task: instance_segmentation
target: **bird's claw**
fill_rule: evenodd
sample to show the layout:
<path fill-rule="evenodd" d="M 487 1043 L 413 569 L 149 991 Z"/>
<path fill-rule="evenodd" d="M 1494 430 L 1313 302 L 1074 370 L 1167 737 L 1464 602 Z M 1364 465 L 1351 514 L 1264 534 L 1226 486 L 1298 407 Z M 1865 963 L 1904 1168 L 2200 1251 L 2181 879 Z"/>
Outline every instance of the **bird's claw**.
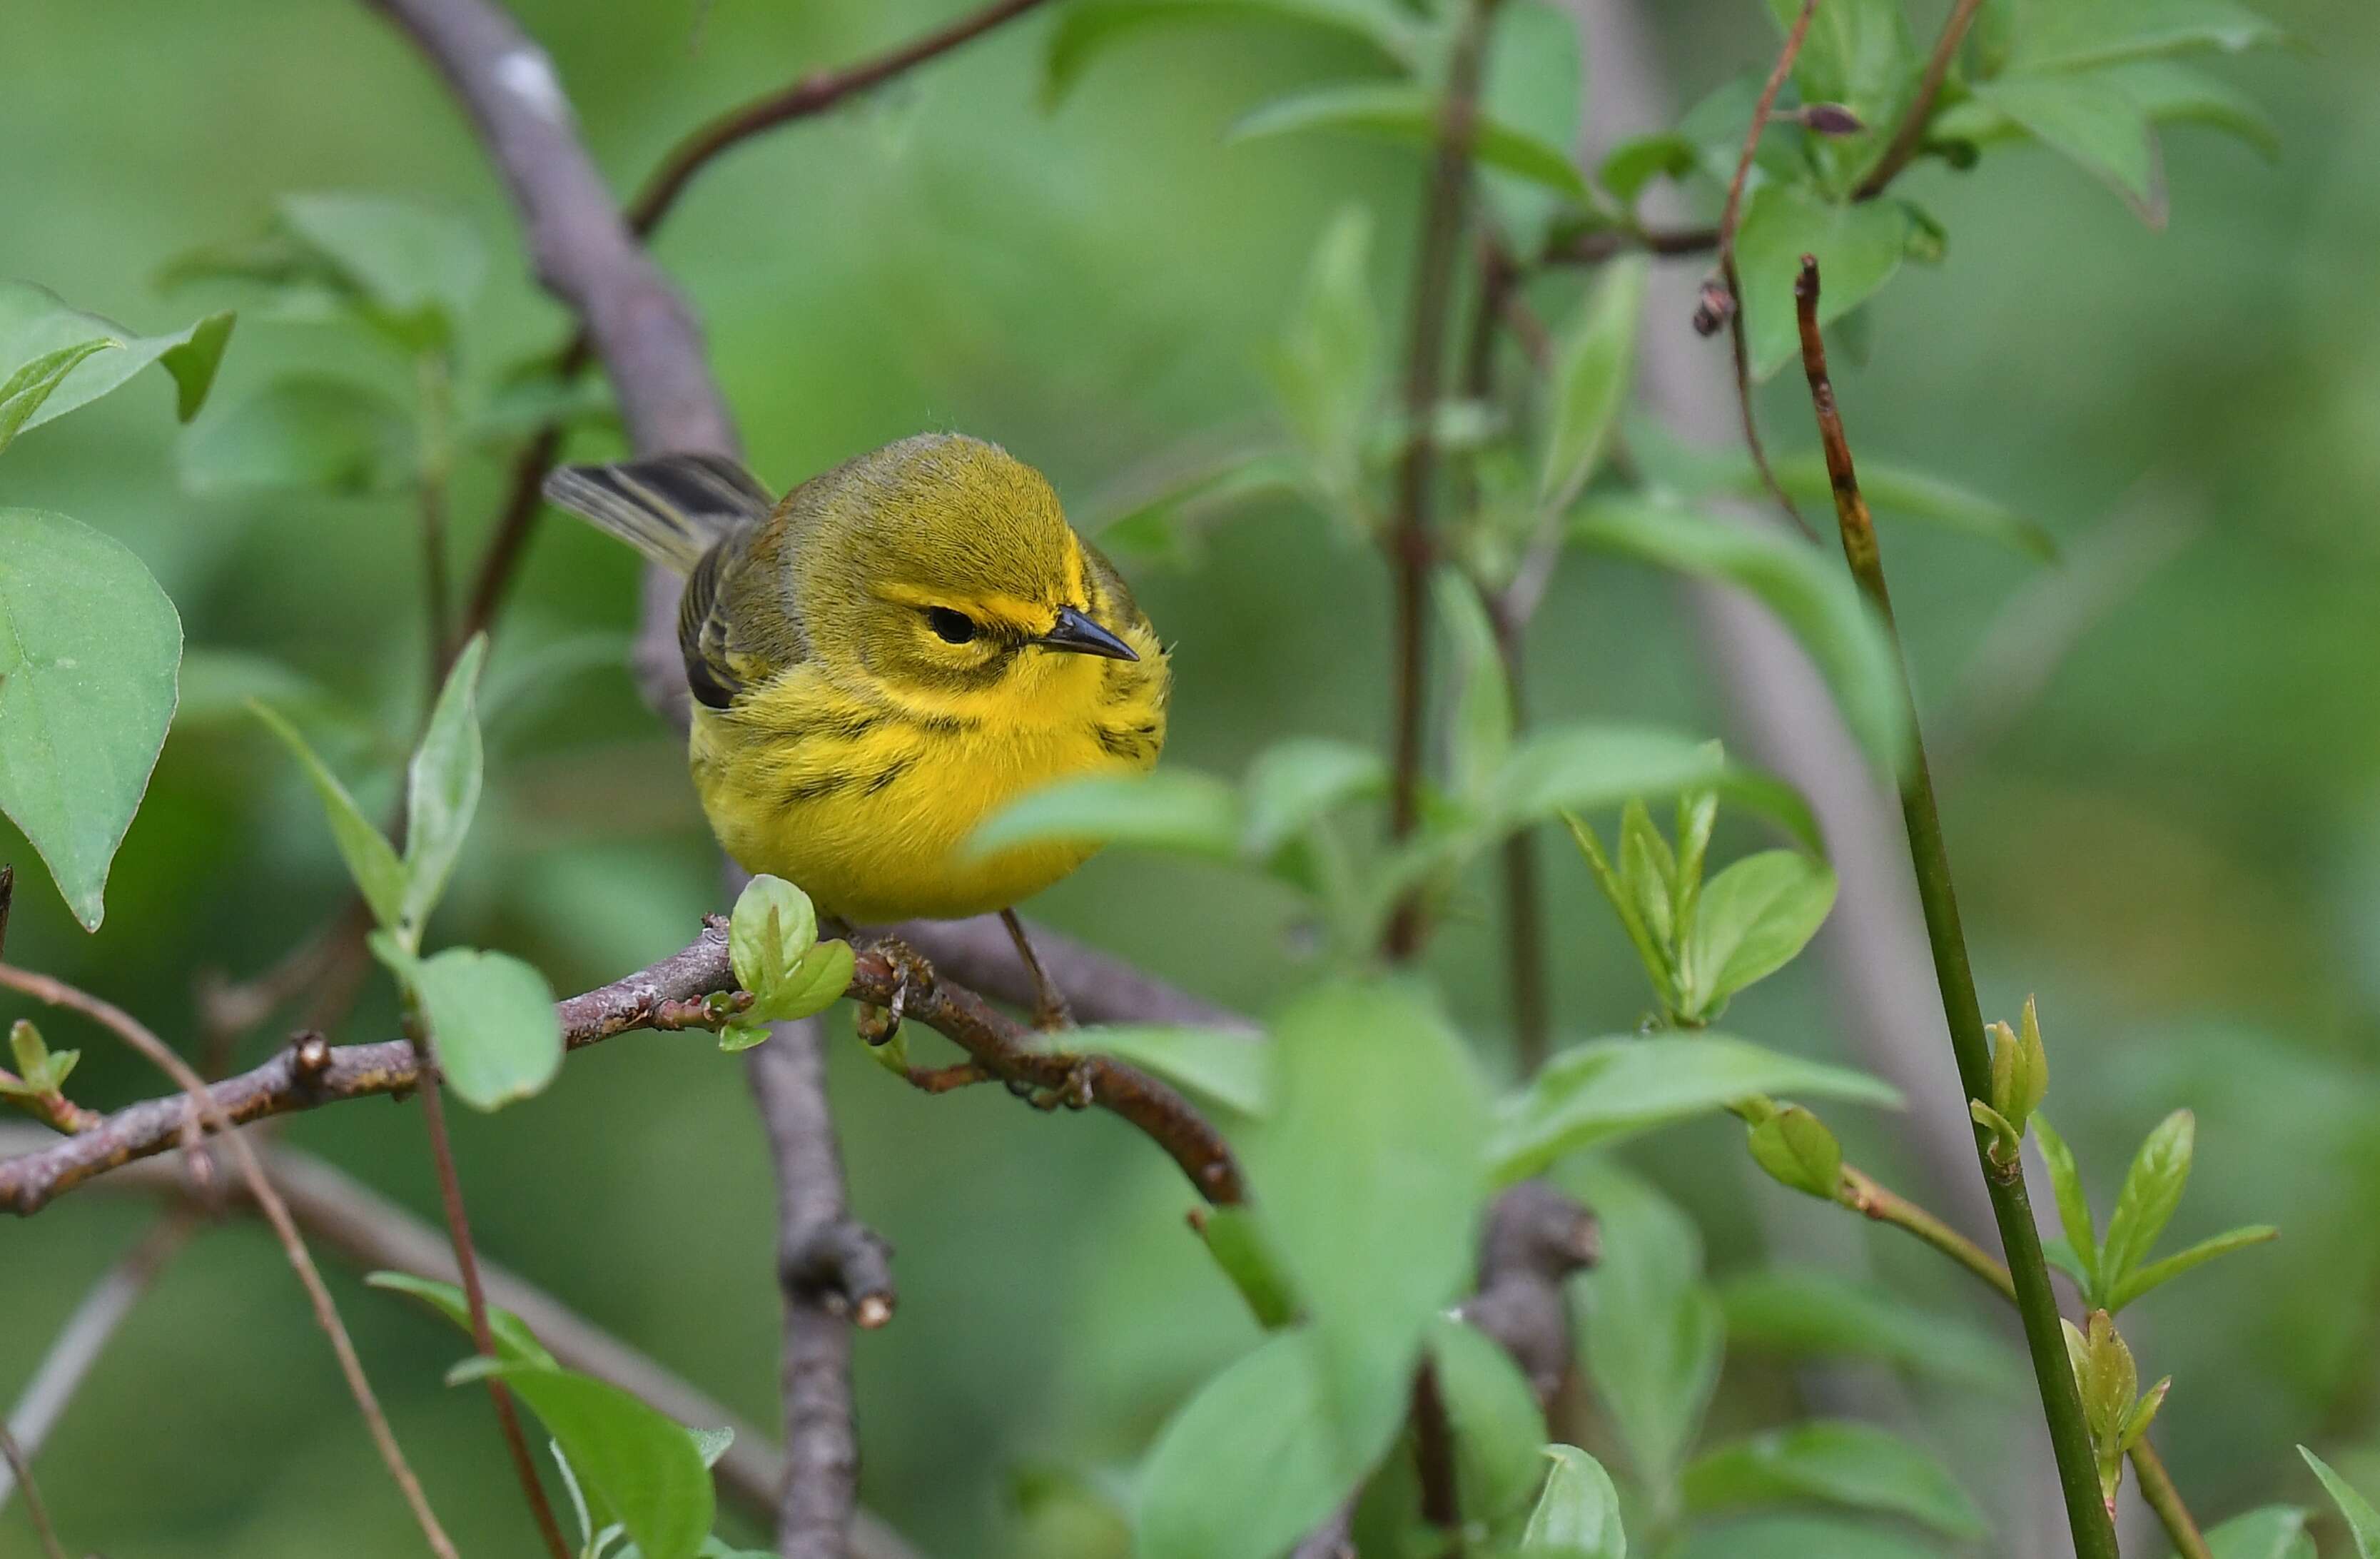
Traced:
<path fill-rule="evenodd" d="M 911 1003 L 931 994 L 935 978 L 932 967 L 924 956 L 900 938 L 887 936 L 871 944 L 869 950 L 882 957 L 894 974 L 890 1002 L 885 1005 L 862 1005 L 855 1024 L 861 1038 L 871 1046 L 880 1047 L 895 1038 Z"/>

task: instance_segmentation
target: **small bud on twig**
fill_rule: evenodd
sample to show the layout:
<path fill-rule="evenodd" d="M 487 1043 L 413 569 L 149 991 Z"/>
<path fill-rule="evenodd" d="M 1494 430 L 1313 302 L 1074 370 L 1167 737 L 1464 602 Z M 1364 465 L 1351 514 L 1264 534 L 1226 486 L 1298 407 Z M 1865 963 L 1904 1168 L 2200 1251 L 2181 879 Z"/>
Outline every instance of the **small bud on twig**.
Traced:
<path fill-rule="evenodd" d="M 1822 103 L 1807 104 L 1794 111 L 1791 117 L 1815 133 L 1829 136 L 1844 136 L 1862 133 L 1867 127 L 1848 106 L 1838 104 Z"/>
<path fill-rule="evenodd" d="M 1699 335 L 1709 337 L 1724 328 L 1736 312 L 1736 298 L 1721 278 L 1713 276 L 1705 279 L 1700 287 L 1698 304 L 1693 318 L 1693 326 Z"/>

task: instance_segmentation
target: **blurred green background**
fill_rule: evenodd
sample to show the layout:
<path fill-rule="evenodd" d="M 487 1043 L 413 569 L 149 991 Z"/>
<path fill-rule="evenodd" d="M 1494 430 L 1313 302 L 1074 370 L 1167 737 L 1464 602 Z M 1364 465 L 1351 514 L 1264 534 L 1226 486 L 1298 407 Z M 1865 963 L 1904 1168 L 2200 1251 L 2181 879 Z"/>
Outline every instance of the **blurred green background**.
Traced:
<path fill-rule="evenodd" d="M 2146 1300 L 2126 1324 L 2147 1371 L 2177 1378 L 2159 1438 L 2203 1516 L 2313 1492 L 2288 1445 L 2312 1440 L 2354 1479 L 2380 1472 L 2380 30 L 2365 0 L 2269 0 L 2306 49 L 2220 66 L 2279 122 L 2278 163 L 2188 126 L 2166 134 L 2171 230 L 2155 235 L 2077 172 L 2032 149 L 1907 179 L 1952 235 L 1945 264 L 1909 270 L 1874 309 L 1872 359 L 1836 375 L 1862 453 L 1925 467 L 2019 505 L 2071 543 L 2119 512 L 2196 525 L 2187 549 L 2104 613 L 2010 727 L 1950 775 L 1948 824 L 1993 1012 L 2039 991 L 2058 1075 L 2052 1107 L 2104 1198 L 2143 1128 L 2179 1103 L 2200 1111 L 2199 1171 L 2177 1237 L 2269 1219 L 2285 1238 Z M 1420 169 L 1409 153 L 1319 139 L 1224 145 L 1238 112 L 1348 58 L 1275 32 L 1179 33 L 1119 54 L 1053 115 L 1037 105 L 1042 16 L 852 109 L 758 142 L 704 177 L 658 245 L 701 313 L 757 469 L 779 485 L 920 427 L 981 433 L 1040 466 L 1086 518 L 1174 451 L 1254 425 L 1267 407 L 1261 364 L 1318 231 L 1350 199 L 1379 214 L 1384 306 L 1397 300 Z M 1111 1118 L 1037 1115 L 992 1090 L 929 1100 L 865 1064 L 840 1017 L 833 1088 L 856 1209 L 899 1247 L 900 1318 L 856 1346 L 868 1501 L 935 1554 L 1071 1553 L 1020 1523 L 1007 1492 L 1020 1467 L 1127 1466 L 1180 1394 L 1251 1334 L 1181 1221 L 1191 1197 L 1168 1164 Z M 281 191 L 349 189 L 427 197 L 469 216 L 494 253 L 466 367 L 484 376 L 559 339 L 566 322 L 526 275 L 502 195 L 453 105 L 403 40 L 355 5 L 32 0 L 0 11 L 0 268 L 140 328 L 194 314 L 153 285 L 169 256 L 257 230 Z M 200 1239 L 143 1304 L 42 1458 L 44 1487 L 73 1543 L 125 1559 L 411 1554 L 419 1548 L 292 1280 L 261 1229 L 237 1224 Z M 481 1247 L 762 1423 L 774 1417 L 771 1194 L 740 1070 L 699 1036 L 635 1035 L 577 1057 L 542 1099 L 455 1127 Z M 516 950 L 577 991 L 680 945 L 714 896 L 714 861 L 676 754 L 605 647 L 535 656 L 631 624 L 633 559 L 581 525 L 546 521 L 495 651 L 491 689 L 540 684 L 492 714 L 491 797 L 434 937 Z M 30 437 L 0 469 L 0 498 L 69 511 L 138 550 L 181 608 L 190 643 L 276 656 L 369 711 L 381 734 L 334 753 L 376 811 L 418 707 L 422 649 L 415 535 L 404 502 L 190 494 L 178 476 L 182 444 L 290 362 L 404 382 L 351 335 L 249 317 L 196 431 L 172 427 L 162 376 Z M 77 931 L 24 848 L 10 956 L 101 990 L 188 1044 L 199 970 L 258 971 L 342 902 L 344 880 L 310 797 L 261 727 L 228 716 L 178 725 L 116 865 L 102 933 Z M 1229 772 L 1282 733 L 1383 733 L 1384 572 L 1316 517 L 1284 502 L 1238 514 L 1185 566 L 1135 568 L 1143 601 L 1177 651 L 1171 761 Z M 535 0 L 516 9 L 554 55 L 599 160 L 623 189 L 699 116 L 948 16 L 938 3 L 577 5 Z M 1034 912 L 1217 998 L 1258 1010 L 1299 978 L 1287 899 L 1222 872 L 1119 854 L 1048 894 Z M 1718 729 L 1719 712 L 1670 583 L 1633 566 L 1571 559 L 1539 623 L 1530 698 L 1539 714 L 1620 713 Z M 461 1347 L 443 1325 L 336 1271 L 333 1283 L 400 1433 L 467 1553 L 526 1553 L 533 1541 L 481 1395 L 438 1384 Z M 138 1235 L 147 1210 L 95 1189 L 0 1233 L 0 1401 L 11 1397 L 89 1282 Z M 1903 529 L 1888 542 L 1922 692 L 1938 708 L 2031 565 L 1970 541 Z M 1719 1273 L 1865 1238 L 1765 1213 L 1730 1125 L 1675 1131 L 1634 1155 L 1702 1219 Z M 1562 1031 L 1625 1031 L 1645 1005 L 1625 947 L 1574 860 L 1548 847 Z M 361 1103 L 291 1120 L 287 1134 L 427 1213 L 435 1205 L 415 1113 Z M 1757 0 L 1667 0 L 1656 8 L 1682 102 L 1767 57 L 1775 35 Z M 1502 1053 L 1493 884 L 1482 875 L 1433 954 L 1461 1017 Z M 1810 1054 L 1841 1051 L 1815 963 L 1747 996 L 1730 1027 Z M 86 1045 L 79 1095 L 101 1105 L 160 1091 L 137 1064 L 61 1019 L 53 1040 Z M 1928 1433 L 1986 1462 L 2010 1402 L 1924 1397 Z M 1976 1307 L 1952 1273 L 1882 1243 L 1866 1254 L 1900 1288 L 1945 1307 Z M 501 487 L 502 458 L 467 458 L 454 505 L 467 560 Z M 1777 1381 L 1742 1369 L 1719 1421 L 1768 1411 Z M 339 1038 L 394 1032 L 382 983 Z M 1883 1125 L 1854 1147 L 1887 1166 L 1906 1163 Z M 0 1516 L 0 1554 L 32 1552 L 16 1510 Z M 1781 397 L 1769 417 L 1794 448 L 1807 422 Z"/>

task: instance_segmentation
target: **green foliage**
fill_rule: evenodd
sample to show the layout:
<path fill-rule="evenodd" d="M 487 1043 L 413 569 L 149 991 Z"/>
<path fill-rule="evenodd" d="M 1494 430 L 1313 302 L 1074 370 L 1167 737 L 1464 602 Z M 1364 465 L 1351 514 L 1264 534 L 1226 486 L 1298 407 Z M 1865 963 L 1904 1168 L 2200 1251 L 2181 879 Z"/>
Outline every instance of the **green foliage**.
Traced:
<path fill-rule="evenodd" d="M 1317 88 L 1267 105 L 1244 116 L 1231 132 L 1233 140 L 1246 140 L 1312 129 L 1341 130 L 1425 147 L 1435 142 L 1439 116 L 1438 94 L 1421 86 L 1399 83 L 1360 83 Z M 1482 165 L 1515 176 L 1584 205 L 1592 198 L 1585 180 L 1563 148 L 1511 125 L 1482 115 L 1475 128 L 1474 155 Z"/>
<path fill-rule="evenodd" d="M 407 772 L 405 885 L 396 922 L 400 927 L 420 928 L 444 892 L 480 800 L 483 781 L 484 753 L 475 697 L 487 649 L 485 636 L 474 636 L 457 657 L 442 688 Z"/>
<path fill-rule="evenodd" d="M 2330 1496 L 2348 1527 L 2360 1559 L 2380 1559 L 2380 1513 L 2329 1466 L 2301 1444 L 2298 1451 Z"/>
<path fill-rule="evenodd" d="M 404 981 L 433 1039 L 438 1066 L 447 1087 L 471 1107 L 489 1112 L 542 1091 L 559 1072 L 565 1050 L 551 986 L 536 968 L 504 953 L 455 947 L 421 959 L 385 932 L 375 932 L 373 951 Z"/>
<path fill-rule="evenodd" d="M 1068 1029 L 1044 1037 L 1044 1044 L 1053 1053 L 1109 1055 L 1142 1067 L 1245 1116 L 1261 1117 L 1270 1110 L 1272 1057 L 1270 1049 L 1253 1035 L 1240 1031 L 1176 1025 L 1102 1025 Z"/>
<path fill-rule="evenodd" d="M 1361 1444 L 1378 1417 L 1402 1399 L 1429 1318 L 1461 1294 L 1472 1272 L 1476 1224 L 1485 1193 L 1486 1099 L 1471 1056 L 1427 991 L 1407 980 L 1324 984 L 1293 999 L 1270 1026 L 1276 1067 L 1274 1109 L 1247 1132 L 1243 1151 L 1259 1219 L 1312 1322 L 1330 1419 L 1345 1444 Z"/>
<path fill-rule="evenodd" d="M 1276 1336 L 1208 1382 L 1167 1424 L 1142 1467 L 1134 1523 L 1140 1559 L 1274 1559 L 1338 1505 L 1396 1434 L 1403 1408 L 1402 1392 L 1372 1404 L 1370 1419 L 1353 1421 L 1334 1408 L 1318 1337 L 1302 1330 Z"/>
<path fill-rule="evenodd" d="M 1441 1315 L 1430 1321 L 1427 1353 L 1454 1444 L 1459 1504 L 1466 1520 L 1496 1530 L 1520 1524 L 1528 1514 L 1545 1472 L 1540 1450 L 1547 1427 L 1526 1380 L 1500 1344 L 1460 1320 Z"/>
<path fill-rule="evenodd" d="M 2094 1309 L 2084 1329 L 2060 1318 L 2068 1353 L 2077 1382 L 2104 1498 L 2112 1504 L 2120 1480 L 2124 1457 L 2144 1434 L 2169 1389 L 2170 1378 L 2161 1380 L 2144 1394 L 2139 1394 L 2135 1359 L 2105 1309 Z"/>
<path fill-rule="evenodd" d="M 1557 345 L 1551 370 L 1544 455 L 1537 485 L 1537 502 L 1543 511 L 1566 511 L 1597 468 L 1624 404 L 1633 375 L 1637 331 L 1650 264 L 1640 258 L 1612 262 L 1585 298 Z"/>
<path fill-rule="evenodd" d="M 1787 1267 L 1747 1272 L 1727 1281 L 1718 1289 L 1730 1346 L 1797 1361 L 1862 1359 L 1884 1362 L 1910 1374 L 1970 1390 L 2006 1393 L 2022 1376 L 2023 1361 L 1999 1341 L 1956 1317 L 1912 1309 L 1888 1291 L 1816 1270 Z"/>
<path fill-rule="evenodd" d="M 1900 202 L 1888 199 L 1846 203 L 1795 183 L 1764 184 L 1748 197 L 1737 236 L 1736 262 L 1742 287 L 1742 319 L 1751 370 L 1755 379 L 1765 380 L 1789 361 L 1798 360 L 1799 343 L 1793 291 L 1803 254 L 1815 256 L 1823 280 L 1817 317 L 1822 325 L 1840 319 L 1880 290 L 1899 270 L 1912 241 L 1912 217 Z"/>
<path fill-rule="evenodd" d="M 1521 1180 L 1567 1155 L 1726 1107 L 1738 1101 L 1768 1093 L 1839 1098 L 1898 1108 L 1901 1098 L 1892 1088 L 1862 1073 L 1811 1062 L 1719 1033 L 1698 1032 L 1592 1041 L 1560 1051 L 1524 1088 L 1502 1101 L 1488 1152 L 1497 1175 L 1502 1181 Z"/>
<path fill-rule="evenodd" d="M 239 401 L 184 446 L 182 478 L 193 492 L 207 493 L 259 489 L 317 492 L 349 497 L 375 496 L 407 489 L 419 476 L 412 419 L 406 408 L 381 392 L 345 380 L 318 375 L 294 374 L 277 378 Z"/>
<path fill-rule="evenodd" d="M 1628 1552 L 1618 1492 L 1603 1466 L 1582 1449 L 1565 1444 L 1551 1444 L 1542 1449 L 1551 1465 L 1524 1533 L 1519 1555 L 1545 1554 L 1549 1559 L 1625 1559 Z"/>
<path fill-rule="evenodd" d="M 410 1296 L 452 1322 L 468 1335 L 472 1332 L 468 1297 L 458 1285 L 400 1272 L 384 1270 L 369 1273 L 364 1281 L 371 1287 Z M 510 1363 L 558 1368 L 558 1363 L 520 1317 L 502 1307 L 486 1306 L 490 1334 L 499 1359 Z"/>
<path fill-rule="evenodd" d="M 1246 1303 L 1257 1324 L 1270 1332 L 1289 1325 L 1296 1317 L 1296 1300 L 1278 1257 L 1270 1250 L 1263 1226 L 1252 1211 L 1241 1206 L 1208 1209 L 1197 1227 L 1211 1255 Z"/>
<path fill-rule="evenodd" d="M 62 514 L 39 509 L 0 507 L 0 806 L 40 853 L 70 909 L 86 930 L 97 931 L 104 913 L 103 895 L 112 861 L 145 791 L 175 707 L 182 635 L 179 615 L 140 560 L 119 542 Z"/>
<path fill-rule="evenodd" d="M 1381 375 L 1382 327 L 1370 293 L 1368 274 L 1373 228 L 1370 214 L 1360 206 L 1348 206 L 1338 212 L 1316 246 L 1300 298 L 1271 365 L 1274 389 L 1326 509 L 1342 516 L 1357 533 L 1371 528 L 1362 487 L 1364 455 L 1369 421 L 1376 409 Z"/>
<path fill-rule="evenodd" d="M 1816 932 L 1833 905 L 1837 886 L 1834 873 L 1826 864 L 1794 850 L 1769 850 L 1739 859 L 1713 877 L 1701 892 L 1698 909 L 1681 951 L 1678 978 L 1681 1014 L 1689 1017 L 1716 1017 L 1724 1007 L 1727 997 L 1774 973 L 1795 956 Z"/>
<path fill-rule="evenodd" d="M 1394 5 L 1366 0 L 1083 0 L 1062 10 L 1058 24 L 1050 30 L 1044 58 L 1042 91 L 1044 105 L 1053 107 L 1074 89 L 1091 64 L 1117 46 L 1151 32 L 1186 26 L 1274 21 L 1325 30 L 1375 48 L 1388 62 L 1403 63 L 1417 57 L 1421 30 L 1415 19 Z"/>
<path fill-rule="evenodd" d="M 413 200 L 368 193 L 325 192 L 284 195 L 265 230 L 252 240 L 188 251 L 165 266 L 161 281 L 170 287 L 199 282 L 230 282 L 261 289 L 272 311 L 285 320 L 346 320 L 405 354 L 450 352 L 486 274 L 486 254 L 475 232 L 462 219 Z"/>
<path fill-rule="evenodd" d="M 763 873 L 751 879 L 740 894 L 730 920 L 730 956 L 738 983 L 755 998 L 735 1030 L 753 1029 L 763 1024 L 804 1018 L 823 1011 L 844 994 L 852 977 L 856 958 L 849 944 L 841 940 L 819 943 L 817 913 L 807 895 L 790 883 Z M 741 1032 L 722 1032 L 722 1049 L 746 1048 Z"/>
<path fill-rule="evenodd" d="M 2129 1169 L 2103 1242 L 2098 1237 L 2073 1154 L 2045 1116 L 2034 1114 L 2031 1125 L 2047 1167 L 2065 1237 L 2048 1244 L 2049 1258 L 2075 1279 L 2089 1305 L 2114 1313 L 2173 1278 L 2221 1255 L 2276 1238 L 2279 1231 L 2268 1225 L 2245 1225 L 2209 1238 L 2157 1261 L 2146 1260 L 2180 1201 L 2194 1156 L 2194 1117 L 2186 1109 L 2168 1115 L 2144 1140 Z"/>
<path fill-rule="evenodd" d="M 175 382 L 176 416 L 184 422 L 192 420 L 205 401 L 235 323 L 229 311 L 210 314 L 179 330 L 148 336 L 126 330 L 101 316 L 72 309 L 50 290 L 27 282 L 0 279 L 0 367 L 13 379 L 24 368 L 57 350 L 102 339 L 117 343 L 120 349 L 100 352 L 71 366 L 19 426 L 19 432 L 38 427 L 108 394 L 153 363 L 162 367 Z"/>
<path fill-rule="evenodd" d="M 702 1451 L 686 1430 L 618 1387 L 585 1375 L 536 1363 L 472 1358 L 449 1372 L 450 1384 L 492 1377 L 501 1380 L 527 1404 L 552 1435 L 588 1505 L 587 1515 L 599 1541 L 603 1529 L 617 1522 L 644 1559 L 697 1559 L 707 1541 L 715 1514 L 715 1497 Z"/>
<path fill-rule="evenodd" d="M 378 922 L 384 928 L 402 926 L 407 892 L 407 874 L 394 847 L 360 810 L 345 786 L 326 767 L 293 725 L 269 706 L 251 700 L 250 709 L 298 760 L 326 814 L 334 840 L 353 881 Z"/>
<path fill-rule="evenodd" d="M 1987 1535 L 1982 1513 L 1946 1467 L 1901 1435 L 1864 1422 L 1816 1419 L 1716 1448 L 1697 1458 L 1683 1473 L 1684 1498 L 1690 1510 L 1706 1513 L 1749 1505 L 1810 1501 L 1905 1517 L 1953 1540 L 1976 1541 Z"/>
<path fill-rule="evenodd" d="M 1786 1105 L 1748 1127 L 1747 1145 L 1755 1163 L 1779 1183 L 1821 1200 L 1834 1200 L 1841 1188 L 1841 1149 L 1831 1132 L 1816 1115 L 1801 1105 Z"/>
<path fill-rule="evenodd" d="M 1026 844 L 1059 841 L 1087 845 L 1124 844 L 1226 860 L 1235 857 L 1242 830 L 1237 798 L 1223 780 L 1177 767 L 1140 775 L 1095 775 L 1059 782 L 1026 795 L 987 821 L 974 834 L 969 847 L 979 856 Z"/>
<path fill-rule="evenodd" d="M 1724 1343 L 1724 1320 L 1716 1297 L 1702 1279 L 1702 1243 L 1692 1223 L 1648 1184 L 1607 1163 L 1584 1163 L 1562 1175 L 1562 1183 L 1596 1210 L 1601 1225 L 1602 1257 L 1597 1266 L 1572 1287 L 1581 1297 L 1580 1333 L 1588 1375 L 1627 1448 L 1633 1467 L 1660 1512 L 1675 1508 L 1676 1480 L 1716 1383 Z"/>
<path fill-rule="evenodd" d="M 37 1027 L 30 1020 L 19 1018 L 10 1027 L 9 1041 L 17 1070 L 13 1078 L 0 1074 L 0 1096 L 28 1101 L 58 1093 L 79 1060 L 79 1050 L 51 1051 Z"/>
<path fill-rule="evenodd" d="M 2162 226 L 2168 212 L 2162 162 L 2147 113 L 2118 88 L 2090 76 L 2013 74 L 1975 87 L 1976 100 L 2114 189 L 2150 226 Z"/>
<path fill-rule="evenodd" d="M 2264 1507 L 2232 1518 L 2204 1534 L 2212 1559 L 2317 1559 L 2314 1544 L 2306 1530 L 2307 1512 L 2298 1507 L 2276 1505 Z"/>
<path fill-rule="evenodd" d="M 58 348 L 30 359 L 0 384 L 0 452 L 5 450 L 75 366 L 97 352 L 122 348 L 122 342 L 102 337 Z"/>

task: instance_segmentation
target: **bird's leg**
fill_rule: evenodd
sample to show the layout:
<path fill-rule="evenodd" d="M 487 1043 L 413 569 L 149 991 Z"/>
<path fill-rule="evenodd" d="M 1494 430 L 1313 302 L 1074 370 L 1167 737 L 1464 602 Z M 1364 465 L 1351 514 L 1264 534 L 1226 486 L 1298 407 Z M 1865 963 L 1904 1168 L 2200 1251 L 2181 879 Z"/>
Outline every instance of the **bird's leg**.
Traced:
<path fill-rule="evenodd" d="M 924 956 L 900 938 L 887 935 L 870 941 L 869 949 L 883 957 L 893 972 L 894 981 L 890 1003 L 885 1006 L 861 1005 L 855 1024 L 861 1038 L 873 1047 L 889 1043 L 897 1033 L 909 1003 L 932 992 L 935 972 Z"/>
<path fill-rule="evenodd" d="M 1064 998 L 1047 975 L 1018 917 L 1010 907 L 1000 910 L 1000 917 L 1010 936 L 1034 989 L 1033 1019 L 1036 1028 L 1045 1030 L 1074 1027 L 1074 1018 Z"/>

